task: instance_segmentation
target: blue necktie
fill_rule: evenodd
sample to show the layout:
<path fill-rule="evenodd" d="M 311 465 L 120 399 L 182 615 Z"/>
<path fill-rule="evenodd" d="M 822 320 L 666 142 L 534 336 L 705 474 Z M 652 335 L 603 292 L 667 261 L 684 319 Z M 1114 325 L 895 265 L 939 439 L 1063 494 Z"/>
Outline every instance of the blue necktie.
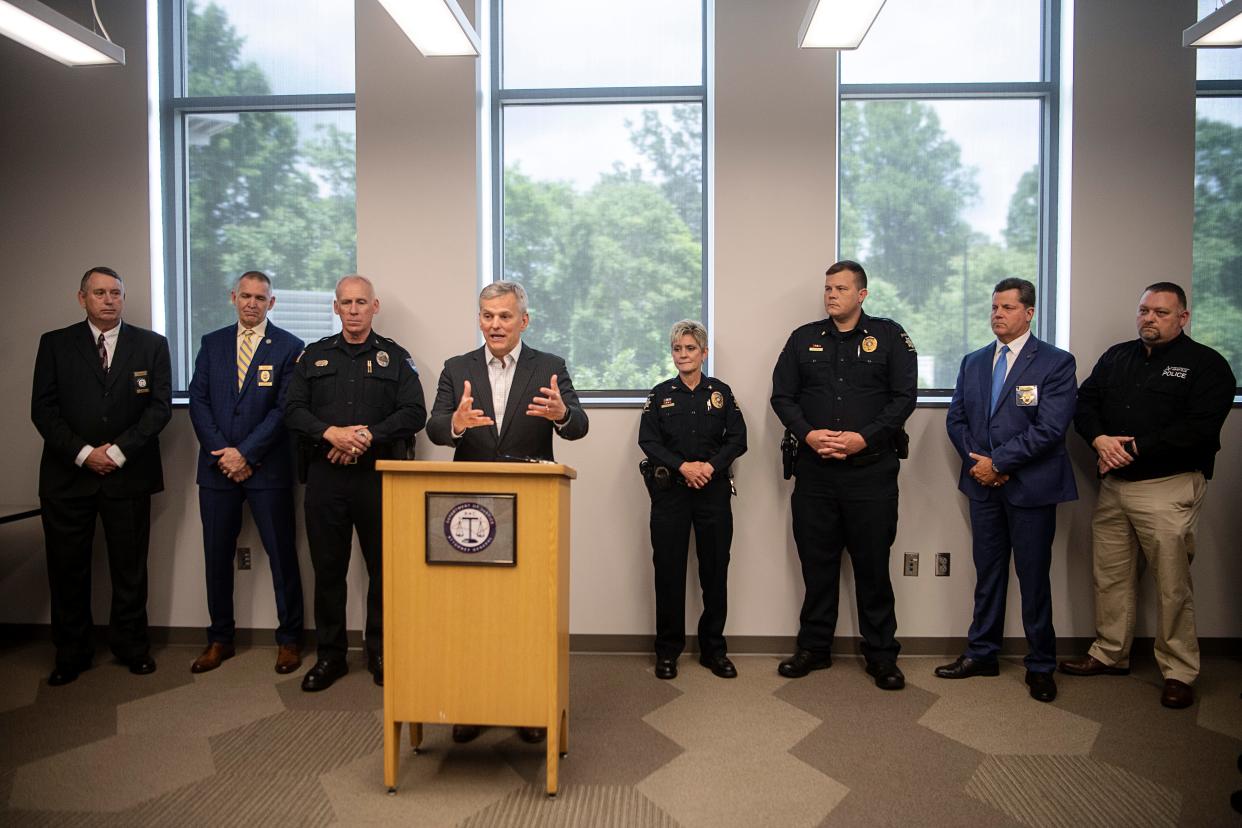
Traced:
<path fill-rule="evenodd" d="M 993 370 L 991 385 L 991 398 L 990 413 L 995 411 L 1001 395 L 1001 392 L 1005 383 L 1007 367 L 1007 355 L 1010 351 L 1008 345 L 1002 345 L 1000 349 L 1000 353 Z"/>

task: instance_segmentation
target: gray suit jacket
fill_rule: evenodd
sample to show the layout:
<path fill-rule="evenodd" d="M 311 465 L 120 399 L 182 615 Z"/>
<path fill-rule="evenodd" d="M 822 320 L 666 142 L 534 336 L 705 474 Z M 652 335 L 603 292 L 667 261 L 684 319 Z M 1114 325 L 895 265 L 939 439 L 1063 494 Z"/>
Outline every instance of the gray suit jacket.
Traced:
<path fill-rule="evenodd" d="M 493 461 L 517 457 L 553 460 L 552 438 L 554 430 L 567 440 L 578 440 L 587 434 L 589 422 L 575 392 L 564 360 L 558 356 L 539 351 L 523 343 L 507 402 L 502 429 L 498 432 L 495 425 L 468 429 L 459 440 L 452 439 L 452 414 L 461 400 L 465 380 L 470 380 L 475 407 L 494 419 L 491 388 L 486 361 L 486 346 L 447 361 L 439 379 L 436 397 L 426 431 L 434 444 L 456 447 L 454 461 Z M 526 415 L 527 404 L 547 386 L 554 373 L 558 379 L 558 388 L 569 413 L 569 420 L 558 429 L 548 419 Z"/>

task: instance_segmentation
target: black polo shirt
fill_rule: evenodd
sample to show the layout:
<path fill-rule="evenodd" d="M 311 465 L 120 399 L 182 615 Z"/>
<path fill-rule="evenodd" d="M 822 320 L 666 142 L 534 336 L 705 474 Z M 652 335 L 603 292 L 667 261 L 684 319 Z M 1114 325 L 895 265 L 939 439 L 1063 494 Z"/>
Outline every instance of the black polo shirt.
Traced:
<path fill-rule="evenodd" d="M 1228 363 L 1218 352 L 1183 333 L 1169 343 L 1152 348 L 1150 355 L 1141 339 L 1121 343 L 1108 349 L 1100 358 L 1088 379 L 1079 387 L 1075 428 L 1089 444 L 1099 435 L 1134 437 L 1135 445 L 1129 450 L 1135 459 L 1131 464 L 1108 473 L 1125 480 L 1143 480 L 1200 470 L 1208 480 L 1213 476 L 1214 456 L 1220 449 L 1219 434 L 1232 404 L 1237 383 Z"/>

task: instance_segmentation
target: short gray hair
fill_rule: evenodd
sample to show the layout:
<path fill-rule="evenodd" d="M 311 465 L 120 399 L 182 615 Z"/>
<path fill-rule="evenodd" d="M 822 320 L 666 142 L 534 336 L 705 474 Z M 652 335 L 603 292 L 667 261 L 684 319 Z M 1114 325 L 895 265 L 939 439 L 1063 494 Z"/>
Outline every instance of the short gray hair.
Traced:
<path fill-rule="evenodd" d="M 339 291 L 342 285 L 348 282 L 354 281 L 358 281 L 365 284 L 372 300 L 375 298 L 375 291 L 374 286 L 370 279 L 360 274 L 349 274 L 338 280 L 334 289 L 334 296 L 339 296 Z"/>
<path fill-rule="evenodd" d="M 488 284 L 481 291 L 479 295 L 480 307 L 483 301 L 499 298 L 506 295 L 512 295 L 516 297 L 519 311 L 522 315 L 528 314 L 528 301 L 526 292 L 523 286 L 518 282 L 509 280 L 499 280 Z"/>
<path fill-rule="evenodd" d="M 682 337 L 688 335 L 693 337 L 701 349 L 707 350 L 707 333 L 705 327 L 697 320 L 684 319 L 673 324 L 670 333 L 670 347 L 677 344 Z"/>
<path fill-rule="evenodd" d="M 248 279 L 260 281 L 268 288 L 269 292 L 273 290 L 271 280 L 269 276 L 261 271 L 253 270 L 246 272 L 239 276 L 235 284 L 234 289 L 238 289 L 243 281 Z"/>

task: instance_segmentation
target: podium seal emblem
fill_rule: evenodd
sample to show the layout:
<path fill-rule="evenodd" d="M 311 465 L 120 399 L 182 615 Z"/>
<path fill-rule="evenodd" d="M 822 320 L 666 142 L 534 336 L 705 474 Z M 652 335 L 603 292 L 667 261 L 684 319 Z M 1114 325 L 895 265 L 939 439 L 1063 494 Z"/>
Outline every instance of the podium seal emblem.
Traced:
<path fill-rule="evenodd" d="M 443 529 L 444 537 L 453 548 L 462 553 L 478 553 L 492 544 L 496 537 L 496 521 L 492 512 L 480 503 L 467 501 L 454 506 L 445 517 Z"/>

